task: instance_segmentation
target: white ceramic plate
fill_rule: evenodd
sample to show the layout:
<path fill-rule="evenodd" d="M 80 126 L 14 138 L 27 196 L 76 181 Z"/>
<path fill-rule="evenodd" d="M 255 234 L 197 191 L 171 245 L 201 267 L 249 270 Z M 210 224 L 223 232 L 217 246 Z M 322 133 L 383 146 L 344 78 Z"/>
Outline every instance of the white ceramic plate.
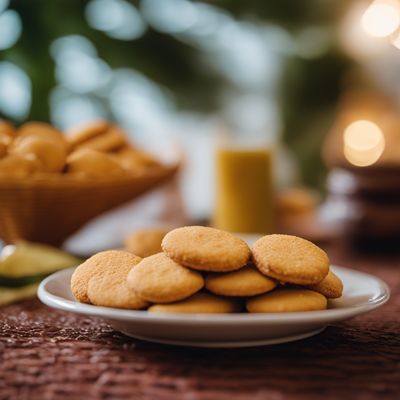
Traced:
<path fill-rule="evenodd" d="M 333 266 L 332 270 L 341 278 L 344 284 L 344 295 L 339 299 L 329 301 L 329 310 L 319 311 L 289 313 L 239 314 L 162 314 L 102 307 L 78 303 L 74 298 L 70 290 L 70 278 L 74 269 L 63 270 L 53 274 L 42 281 L 38 290 L 38 295 L 41 301 L 50 307 L 79 314 L 100 317 L 106 320 L 117 330 L 129 336 L 149 341 L 176 345 L 206 347 L 241 347 L 276 344 L 302 339 L 319 333 L 329 324 L 345 320 L 372 310 L 384 304 L 389 298 L 389 290 L 386 284 L 379 279 L 371 275 L 342 267 Z"/>

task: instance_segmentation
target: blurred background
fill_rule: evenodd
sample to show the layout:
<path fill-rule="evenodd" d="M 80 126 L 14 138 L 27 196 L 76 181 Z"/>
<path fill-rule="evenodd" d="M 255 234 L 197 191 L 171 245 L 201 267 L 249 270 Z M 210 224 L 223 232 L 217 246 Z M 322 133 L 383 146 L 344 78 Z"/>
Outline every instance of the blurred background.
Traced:
<path fill-rule="evenodd" d="M 400 35 L 400 5 L 397 0 L 281 0 L 271 1 L 251 0 L 240 2 L 232 0 L 202 1 L 176 0 L 79 0 L 75 1 L 61 0 L 0 0 L 0 116 L 19 124 L 29 120 L 48 121 L 63 130 L 81 122 L 101 118 L 114 120 L 128 131 L 134 141 L 151 145 L 166 138 L 179 144 L 185 154 L 186 166 L 180 182 L 186 211 L 191 220 L 209 219 L 214 209 L 214 149 L 216 137 L 223 131 L 235 132 L 243 138 L 263 137 L 274 146 L 275 179 L 279 188 L 306 186 L 308 193 L 325 193 L 327 174 L 330 168 L 342 166 L 363 168 L 378 162 L 394 165 L 400 160 L 398 105 L 400 101 Z M 334 174 L 332 188 L 343 178 Z M 328 216 L 337 215 L 328 207 Z"/>
<path fill-rule="evenodd" d="M 34 296 L 41 279 L 50 273 L 81 262 L 69 254 L 86 257 L 100 250 L 123 247 L 143 257 L 160 251 L 161 239 L 170 228 L 191 224 L 203 224 L 238 233 L 251 244 L 262 233 L 286 233 L 304 237 L 324 247 L 341 244 L 366 253 L 376 247 L 382 258 L 388 248 L 400 250 L 400 0 L 227 0 L 205 1 L 175 0 L 0 0 L 0 236 L 6 245 L 0 252 L 0 305 Z M 53 170 L 45 167 L 58 151 L 60 164 Z M 109 139 L 118 141 L 110 147 L 103 147 Z M 90 123 L 84 127 L 72 129 L 82 123 Z"/>

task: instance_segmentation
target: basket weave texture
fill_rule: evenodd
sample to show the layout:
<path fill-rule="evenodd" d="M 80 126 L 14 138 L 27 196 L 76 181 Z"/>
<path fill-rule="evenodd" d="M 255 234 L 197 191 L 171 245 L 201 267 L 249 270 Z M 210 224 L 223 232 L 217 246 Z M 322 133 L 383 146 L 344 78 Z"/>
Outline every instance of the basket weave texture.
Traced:
<path fill-rule="evenodd" d="M 113 178 L 91 179 L 85 179 L 72 176 L 43 176 L 30 179 L 0 179 L 0 238 L 7 243 L 12 243 L 20 239 L 49 244 L 59 246 L 71 235 L 93 218 L 111 209 L 135 198 L 153 188 L 174 175 L 179 167 L 176 166 L 157 166 L 148 170 L 142 175 L 129 175 Z"/>

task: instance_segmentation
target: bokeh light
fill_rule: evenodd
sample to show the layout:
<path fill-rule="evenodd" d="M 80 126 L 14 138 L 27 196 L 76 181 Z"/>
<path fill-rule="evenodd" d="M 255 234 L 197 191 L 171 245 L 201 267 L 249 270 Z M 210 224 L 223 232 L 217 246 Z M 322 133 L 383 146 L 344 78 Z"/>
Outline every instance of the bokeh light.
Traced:
<path fill-rule="evenodd" d="M 8 6 L 9 4 L 9 0 L 0 0 L 0 13 L 4 11 Z"/>
<path fill-rule="evenodd" d="M 398 49 L 400 49 L 400 32 L 396 34 L 395 34 L 391 41 L 392 45 Z"/>
<path fill-rule="evenodd" d="M 61 63 L 69 59 L 82 54 L 93 57 L 97 56 L 97 52 L 95 46 L 85 37 L 78 35 L 69 35 L 67 36 L 63 36 L 53 41 L 50 47 L 50 52 L 54 60 Z"/>
<path fill-rule="evenodd" d="M 162 89 L 156 84 L 140 73 L 131 69 L 115 69 L 110 83 L 109 98 L 110 107 L 116 119 L 121 123 L 132 127 L 136 132 L 143 133 L 147 132 L 151 133 L 164 131 L 167 124 L 166 120 L 170 118 L 173 107 L 172 101 Z"/>
<path fill-rule="evenodd" d="M 383 152 L 385 147 L 385 139 L 382 131 L 379 126 L 372 122 L 367 120 L 359 120 L 352 123 L 345 129 L 343 138 L 344 148 L 344 154 L 347 160 L 352 164 L 358 166 L 368 166 L 374 164 L 379 159 Z"/>
<path fill-rule="evenodd" d="M 260 87 L 269 88 L 274 84 L 280 66 L 279 59 L 273 51 L 265 45 L 265 39 L 260 33 L 264 31 L 248 23 L 229 23 L 222 25 L 213 37 L 205 55 L 204 62 L 208 64 L 214 68 L 233 84 L 242 90 L 253 90 L 258 91 Z"/>
<path fill-rule="evenodd" d="M 223 111 L 223 115 L 230 126 L 237 131 L 246 133 L 246 135 L 258 134 L 262 133 L 263 140 L 267 140 L 277 132 L 279 131 L 281 123 L 276 103 L 273 99 L 267 97 L 261 93 L 247 93 L 242 95 L 228 96 L 225 102 L 225 106 Z"/>
<path fill-rule="evenodd" d="M 0 14 L 0 51 L 12 47 L 16 43 L 20 36 L 22 31 L 22 25 L 21 20 L 17 12 L 13 10 L 6 10 Z"/>
<path fill-rule="evenodd" d="M 31 104 L 31 82 L 28 76 L 21 68 L 14 64 L 9 62 L 0 62 L 0 111 L 9 117 L 19 120 L 21 120 L 25 118 L 29 112 Z"/>
<path fill-rule="evenodd" d="M 198 12 L 196 6 L 192 3 L 186 0 L 141 0 L 140 7 L 142 12 L 147 22 L 155 29 L 161 32 L 172 33 L 182 32 L 190 28 L 196 23 L 198 16 Z"/>
<path fill-rule="evenodd" d="M 215 6 L 209 4 L 203 3 L 195 3 L 196 10 L 195 13 L 196 17 L 194 20 L 194 24 L 186 31 L 184 33 L 198 37 L 198 39 L 203 40 L 207 40 L 209 36 L 213 34 L 223 25 L 227 23 L 231 23 L 232 19 L 230 15 L 224 10 Z"/>
<path fill-rule="evenodd" d="M 398 0 L 375 0 L 366 10 L 362 17 L 362 25 L 366 33 L 371 36 L 382 38 L 390 35 L 400 26 L 400 6 Z"/>
<path fill-rule="evenodd" d="M 85 122 L 97 119 L 106 118 L 106 112 L 100 103 L 95 99 L 73 93 L 62 87 L 55 87 L 51 93 L 50 98 L 51 122 L 62 129 L 67 129 L 74 125 Z"/>
<path fill-rule="evenodd" d="M 146 30 L 146 25 L 137 9 L 131 4 L 124 0 L 91 0 L 88 4 L 85 10 L 86 18 L 90 26 L 91 26 L 95 29 L 105 32 L 108 36 L 122 40 L 133 40 L 142 36 Z"/>
<path fill-rule="evenodd" d="M 99 89 L 105 85 L 110 77 L 110 68 L 103 60 L 97 57 L 97 52 L 94 46 L 87 38 L 77 35 L 72 35 L 56 39 L 51 46 L 50 51 L 56 62 L 56 69 L 55 73 L 57 81 L 72 91 L 79 93 L 87 93 Z"/>
<path fill-rule="evenodd" d="M 349 56 L 362 62 L 367 62 L 383 56 L 387 53 L 387 49 L 390 47 L 386 41 L 379 38 L 372 37 L 366 33 L 362 25 L 362 16 L 365 11 L 365 3 L 362 1 L 353 1 L 348 10 L 341 21 L 339 33 L 339 39 L 341 47 Z"/>

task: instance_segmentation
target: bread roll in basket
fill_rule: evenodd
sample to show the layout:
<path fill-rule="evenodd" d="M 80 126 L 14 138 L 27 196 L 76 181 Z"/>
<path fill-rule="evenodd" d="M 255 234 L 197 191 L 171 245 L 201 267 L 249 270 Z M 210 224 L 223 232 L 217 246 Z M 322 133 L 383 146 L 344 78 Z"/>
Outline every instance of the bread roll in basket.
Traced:
<path fill-rule="evenodd" d="M 59 245 L 72 234 L 93 218 L 117 206 L 135 198 L 173 176 L 177 170 L 177 165 L 154 167 L 145 174 L 92 180 L 65 176 L 61 177 L 46 177 L 31 179 L 21 179 L 17 180 L 0 178 L 0 238 L 7 243 L 12 243 L 19 239 L 23 239 L 31 241 Z"/>
<path fill-rule="evenodd" d="M 0 161 L 8 173 L 0 173 L 0 239 L 7 243 L 12 243 L 20 239 L 59 246 L 71 235 L 92 219 L 109 210 L 139 196 L 174 176 L 178 169 L 178 160 L 169 164 L 150 159 L 146 168 L 127 167 L 122 174 L 114 174 L 103 171 L 95 177 L 67 170 L 74 166 L 81 167 L 80 153 L 76 150 L 79 146 L 86 147 L 78 151 L 94 152 L 97 157 L 100 150 L 110 157 L 119 157 L 124 162 L 131 159 L 124 153 L 136 151 L 138 155 L 142 154 L 123 141 L 117 149 L 100 149 L 93 147 L 106 144 L 111 130 L 114 147 L 115 139 L 115 126 L 105 122 L 90 125 L 91 142 L 86 139 L 81 145 L 82 129 L 78 132 L 80 136 L 78 146 L 71 139 L 66 145 L 70 147 L 65 151 L 66 163 L 64 169 L 56 173 L 35 172 L 28 176 L 15 176 L 16 170 L 12 163 L 18 158 L 25 149 L 32 152 L 36 151 L 40 159 L 44 147 L 39 146 L 37 138 L 37 130 L 41 135 L 40 141 L 54 142 L 53 137 L 43 137 L 45 132 L 56 129 L 46 124 L 33 122 L 24 125 L 16 132 L 12 132 L 13 142 L 7 145 L 6 153 Z M 49 165 L 54 166 L 47 150 L 45 154 Z M 69 158 L 74 151 L 78 155 L 68 164 Z M 83 132 L 87 135 L 88 127 Z M 95 137 L 93 131 L 97 129 Z M 0 128 L 0 134 L 4 136 Z"/>

